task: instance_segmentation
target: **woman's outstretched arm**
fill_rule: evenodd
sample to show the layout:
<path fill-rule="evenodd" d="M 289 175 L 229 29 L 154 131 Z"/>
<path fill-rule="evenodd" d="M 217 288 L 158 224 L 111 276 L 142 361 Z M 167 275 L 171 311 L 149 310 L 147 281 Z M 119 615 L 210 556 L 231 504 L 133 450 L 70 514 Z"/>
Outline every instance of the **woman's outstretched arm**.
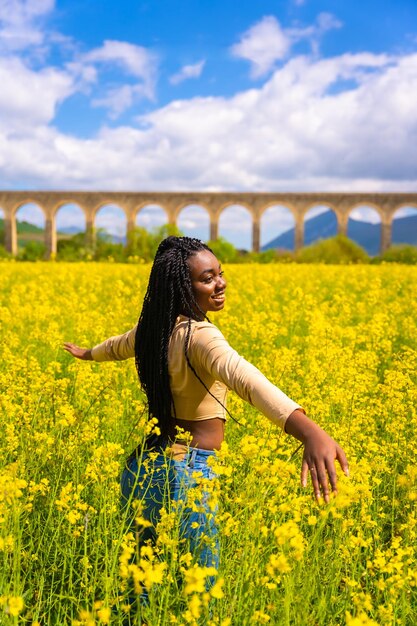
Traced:
<path fill-rule="evenodd" d="M 135 340 L 137 324 L 132 329 L 121 335 L 111 337 L 91 349 L 80 347 L 72 343 L 67 342 L 63 344 L 63 348 L 76 358 L 83 360 L 93 360 L 98 362 L 120 360 L 126 360 L 135 356 Z"/>
<path fill-rule="evenodd" d="M 345 475 L 349 475 L 347 458 L 342 448 L 326 432 L 299 410 L 294 410 L 287 419 L 285 425 L 285 432 L 293 436 L 304 444 L 304 450 L 301 473 L 301 485 L 306 487 L 308 472 L 310 472 L 315 496 L 318 501 L 322 494 L 326 503 L 330 500 L 330 492 L 327 477 L 328 476 L 332 492 L 337 493 L 337 477 L 335 467 L 335 460 L 338 461 Z"/>
<path fill-rule="evenodd" d="M 214 379 L 219 380 L 235 391 L 239 396 L 253 405 L 278 426 L 303 443 L 304 451 L 301 473 L 302 486 L 306 486 L 308 473 L 310 472 L 315 495 L 318 500 L 323 495 L 325 502 L 329 501 L 330 494 L 328 480 L 332 491 L 336 492 L 337 479 L 334 461 L 338 460 L 344 473 L 348 474 L 348 465 L 344 451 L 329 435 L 314 422 L 306 416 L 303 409 L 270 381 L 255 367 L 238 354 L 228 343 L 220 331 L 212 324 L 202 323 L 195 329 L 191 338 L 189 354 L 194 365 L 210 373 Z"/>

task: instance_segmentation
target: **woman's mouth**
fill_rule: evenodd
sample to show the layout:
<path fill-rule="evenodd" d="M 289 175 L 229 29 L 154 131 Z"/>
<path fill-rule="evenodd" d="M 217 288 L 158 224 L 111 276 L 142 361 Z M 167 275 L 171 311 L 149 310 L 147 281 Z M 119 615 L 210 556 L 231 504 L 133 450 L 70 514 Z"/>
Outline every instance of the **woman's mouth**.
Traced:
<path fill-rule="evenodd" d="M 214 300 L 219 303 L 224 302 L 225 298 L 225 295 L 223 291 L 222 293 L 216 294 L 210 297 Z"/>

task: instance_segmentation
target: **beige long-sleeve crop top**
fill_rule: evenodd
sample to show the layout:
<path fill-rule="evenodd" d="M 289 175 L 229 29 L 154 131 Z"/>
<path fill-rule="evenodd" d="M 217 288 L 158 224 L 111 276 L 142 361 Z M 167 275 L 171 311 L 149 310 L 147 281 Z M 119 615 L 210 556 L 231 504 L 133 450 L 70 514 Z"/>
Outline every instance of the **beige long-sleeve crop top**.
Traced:
<path fill-rule="evenodd" d="M 188 317 L 179 316 L 171 336 L 168 355 L 170 383 L 176 418 L 183 420 L 205 420 L 215 418 L 226 419 L 225 407 L 228 388 L 232 390 L 259 410 L 268 418 L 283 429 L 287 418 L 296 409 L 302 408 L 274 385 L 255 367 L 238 354 L 229 344 L 216 326 L 206 321 L 191 321 L 191 333 L 188 352 L 189 360 L 199 376 L 214 397 L 209 394 L 187 364 L 184 351 L 188 322 Z M 134 347 L 136 330 L 136 326 L 124 334 L 110 338 L 92 349 L 92 358 L 96 361 L 122 360 L 134 357 Z"/>

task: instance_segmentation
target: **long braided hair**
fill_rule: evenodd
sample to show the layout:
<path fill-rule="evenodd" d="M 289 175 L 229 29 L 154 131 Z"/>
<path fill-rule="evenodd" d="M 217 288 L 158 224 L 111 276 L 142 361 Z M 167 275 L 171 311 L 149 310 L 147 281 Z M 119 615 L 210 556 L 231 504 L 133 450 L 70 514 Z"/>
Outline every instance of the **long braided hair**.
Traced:
<path fill-rule="evenodd" d="M 149 416 L 157 418 L 163 439 L 175 438 L 175 411 L 169 382 L 168 363 L 168 351 L 170 338 L 178 315 L 183 314 L 189 318 L 189 323 L 185 351 L 186 361 L 199 379 L 188 358 L 188 346 L 192 319 L 200 321 L 206 318 L 205 314 L 198 305 L 193 294 L 189 268 L 187 262 L 190 257 L 202 250 L 212 251 L 207 245 L 196 238 L 169 236 L 161 242 L 156 253 L 138 324 L 135 340 L 135 362 L 141 385 L 147 397 Z"/>

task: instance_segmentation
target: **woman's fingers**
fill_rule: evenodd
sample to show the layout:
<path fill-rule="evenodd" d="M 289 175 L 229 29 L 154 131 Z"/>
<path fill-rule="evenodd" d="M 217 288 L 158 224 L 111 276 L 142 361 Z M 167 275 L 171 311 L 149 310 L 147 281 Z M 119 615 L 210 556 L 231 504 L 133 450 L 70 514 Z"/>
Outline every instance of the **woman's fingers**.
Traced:
<path fill-rule="evenodd" d="M 325 501 L 327 504 L 330 500 L 330 494 L 328 481 L 326 467 L 323 461 L 320 464 L 316 465 L 316 471 L 321 491 Z"/>
<path fill-rule="evenodd" d="M 90 349 L 82 348 L 74 344 L 69 342 L 65 342 L 62 347 L 73 356 L 80 359 L 85 360 L 91 360 L 91 353 Z"/>
<path fill-rule="evenodd" d="M 78 355 L 80 352 L 80 348 L 74 344 L 68 342 L 63 344 L 63 348 L 67 351 L 74 356 L 78 356 Z"/>
<path fill-rule="evenodd" d="M 326 463 L 326 467 L 331 487 L 332 492 L 337 493 L 337 476 L 334 461 L 334 459 L 329 459 Z"/>
<path fill-rule="evenodd" d="M 338 444 L 337 446 L 336 453 L 336 457 L 342 469 L 342 470 L 346 476 L 349 476 L 349 467 L 347 459 L 344 451 Z"/>
<path fill-rule="evenodd" d="M 337 476 L 334 461 L 334 457 L 314 460 L 305 458 L 303 460 L 301 474 L 301 483 L 303 487 L 307 486 L 308 471 L 310 473 L 314 494 L 318 501 L 322 496 L 327 504 L 330 500 L 330 492 L 337 493 Z M 339 461 L 344 472 L 348 474 L 348 467 L 346 458 L 342 449 L 340 449 L 341 455 L 338 450 L 336 457 Z"/>
<path fill-rule="evenodd" d="M 301 485 L 306 488 L 307 484 L 308 472 L 310 472 L 312 483 L 314 493 L 317 500 L 321 499 L 321 492 L 319 479 L 318 474 L 316 470 L 316 465 L 313 461 L 308 459 L 304 457 L 302 462 L 301 479 Z"/>
<path fill-rule="evenodd" d="M 318 473 L 315 465 L 310 465 L 309 468 L 314 494 L 317 501 L 319 501 L 321 497 L 320 482 L 319 483 Z"/>
<path fill-rule="evenodd" d="M 302 487 L 307 487 L 307 482 L 309 467 L 307 462 L 305 458 L 304 457 L 302 462 L 301 477 L 301 483 Z"/>

